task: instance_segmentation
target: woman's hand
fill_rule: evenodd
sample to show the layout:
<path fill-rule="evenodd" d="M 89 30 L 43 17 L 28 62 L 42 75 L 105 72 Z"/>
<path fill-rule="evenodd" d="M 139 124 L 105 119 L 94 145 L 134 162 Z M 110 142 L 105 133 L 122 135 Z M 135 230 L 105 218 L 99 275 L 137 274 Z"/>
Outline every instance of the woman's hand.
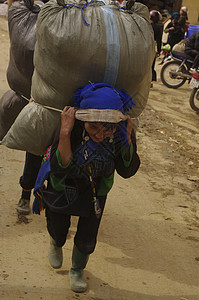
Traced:
<path fill-rule="evenodd" d="M 65 136 L 66 135 L 70 135 L 71 132 L 74 126 L 75 120 L 75 115 L 76 109 L 74 107 L 66 106 L 63 110 L 61 114 L 61 127 L 60 134 Z"/>
<path fill-rule="evenodd" d="M 67 166 L 72 156 L 71 143 L 70 138 L 71 132 L 74 126 L 75 120 L 75 111 L 76 111 L 74 107 L 66 106 L 63 110 L 61 114 L 61 126 L 59 140 L 58 148 L 60 153 L 62 165 L 65 166 Z"/>
<path fill-rule="evenodd" d="M 127 116 L 127 128 L 126 133 L 127 131 L 127 137 L 129 145 L 130 147 L 131 143 L 131 134 L 133 129 L 134 123 L 133 119 L 128 115 Z"/>
<path fill-rule="evenodd" d="M 134 122 L 128 114 L 127 116 L 127 120 L 126 133 L 129 146 L 127 149 L 127 147 L 125 148 L 126 156 L 126 160 L 129 160 L 130 158 L 130 152 L 131 138 L 131 134 L 134 126 Z"/>

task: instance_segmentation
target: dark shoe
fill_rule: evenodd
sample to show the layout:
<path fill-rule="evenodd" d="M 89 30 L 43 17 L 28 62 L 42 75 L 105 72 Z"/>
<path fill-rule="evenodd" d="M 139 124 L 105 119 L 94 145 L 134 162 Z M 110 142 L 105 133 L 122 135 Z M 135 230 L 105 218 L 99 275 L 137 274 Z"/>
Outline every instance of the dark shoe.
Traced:
<path fill-rule="evenodd" d="M 58 247 L 57 248 L 56 243 L 52 237 L 50 237 L 50 244 L 48 254 L 49 262 L 52 267 L 56 269 L 61 268 L 63 260 L 63 254 L 62 247 Z"/>
<path fill-rule="evenodd" d="M 28 199 L 20 198 L 20 200 L 19 201 L 16 209 L 19 214 L 27 215 L 30 214 L 31 209 L 30 206 L 30 200 Z"/>

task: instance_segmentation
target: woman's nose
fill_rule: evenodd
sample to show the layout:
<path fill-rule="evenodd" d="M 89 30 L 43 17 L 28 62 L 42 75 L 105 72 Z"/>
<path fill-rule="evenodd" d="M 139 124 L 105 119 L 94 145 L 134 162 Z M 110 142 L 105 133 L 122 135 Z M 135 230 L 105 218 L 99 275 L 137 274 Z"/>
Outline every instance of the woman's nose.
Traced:
<path fill-rule="evenodd" d="M 101 128 L 98 132 L 97 130 L 96 137 L 99 139 L 103 139 L 104 137 L 104 132 Z"/>

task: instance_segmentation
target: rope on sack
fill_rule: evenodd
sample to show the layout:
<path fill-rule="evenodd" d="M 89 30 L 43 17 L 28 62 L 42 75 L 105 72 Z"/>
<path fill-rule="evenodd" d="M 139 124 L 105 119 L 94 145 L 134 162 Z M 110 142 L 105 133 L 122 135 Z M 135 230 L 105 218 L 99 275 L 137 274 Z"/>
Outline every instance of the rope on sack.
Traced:
<path fill-rule="evenodd" d="M 129 0 L 125 1 L 125 0 L 122 2 L 122 5 L 120 9 L 121 10 L 131 11 L 132 8 L 135 2 L 135 0 Z"/>
<path fill-rule="evenodd" d="M 61 113 L 64 111 L 53 107 L 44 105 L 37 102 L 35 102 L 35 100 L 33 98 L 29 99 L 22 95 L 19 95 L 23 98 L 30 103 L 33 102 L 37 105 L 47 109 Z M 83 121 L 89 121 L 89 113 L 81 110 L 77 110 L 75 116 L 76 119 Z M 127 117 L 120 112 L 119 111 L 115 111 L 115 121 L 116 123 L 127 119 Z M 98 122 L 102 122 L 101 117 L 101 111 L 99 110 L 95 110 L 95 117 L 99 119 Z M 105 115 L 105 119 L 107 119 L 109 115 L 110 117 L 111 111 L 112 110 L 106 109 L 104 111 L 103 109 L 103 114 L 108 114 L 107 115 L 107 116 Z M 139 121 L 139 118 L 132 118 L 131 116 L 131 119 L 134 119 Z M 90 111 L 93 109 L 87 109 L 87 111 L 90 110 Z M 90 120 L 91 123 L 94 120 Z M 103 122 L 106 122 L 104 119 Z"/>
<path fill-rule="evenodd" d="M 70 3 L 66 3 L 64 7 L 67 8 L 69 6 L 79 8 L 82 10 L 82 15 L 84 22 L 86 26 L 88 26 L 91 24 L 87 23 L 87 21 L 85 19 L 84 9 L 90 5 L 90 4 L 94 2 L 94 0 L 91 1 L 83 5 L 82 7 L 80 6 L 75 5 Z"/>
<path fill-rule="evenodd" d="M 62 110 L 49 106 L 43 105 L 39 103 L 35 102 L 35 100 L 33 98 L 29 99 L 22 95 L 19 95 L 30 103 L 33 102 L 37 105 L 42 107 L 45 108 L 55 111 L 60 112 L 61 114 Z"/>
<path fill-rule="evenodd" d="M 32 12 L 38 14 L 40 11 L 40 6 L 36 4 L 34 4 L 34 0 L 24 0 L 24 3 L 27 8 Z"/>

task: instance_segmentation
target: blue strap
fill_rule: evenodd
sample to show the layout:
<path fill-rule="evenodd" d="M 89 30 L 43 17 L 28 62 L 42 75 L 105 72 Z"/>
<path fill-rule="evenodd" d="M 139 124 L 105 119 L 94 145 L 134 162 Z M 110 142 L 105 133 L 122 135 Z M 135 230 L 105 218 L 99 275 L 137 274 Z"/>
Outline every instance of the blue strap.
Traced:
<path fill-rule="evenodd" d="M 86 22 L 84 13 L 84 9 L 92 3 L 95 1 L 93 0 L 85 4 L 81 7 L 70 3 L 66 3 L 64 7 L 67 8 L 68 6 L 77 7 L 75 8 L 80 8 L 82 11 L 82 15 L 84 22 L 86 26 L 89 26 L 90 24 Z"/>
<path fill-rule="evenodd" d="M 104 5 L 106 6 L 101 6 L 102 9 L 104 14 L 104 18 L 106 30 L 107 45 L 107 49 L 106 66 L 104 78 L 104 82 L 111 84 L 109 85 L 115 86 L 117 79 L 119 67 L 120 59 L 120 46 L 119 35 L 117 25 L 112 8 L 110 6 Z"/>

